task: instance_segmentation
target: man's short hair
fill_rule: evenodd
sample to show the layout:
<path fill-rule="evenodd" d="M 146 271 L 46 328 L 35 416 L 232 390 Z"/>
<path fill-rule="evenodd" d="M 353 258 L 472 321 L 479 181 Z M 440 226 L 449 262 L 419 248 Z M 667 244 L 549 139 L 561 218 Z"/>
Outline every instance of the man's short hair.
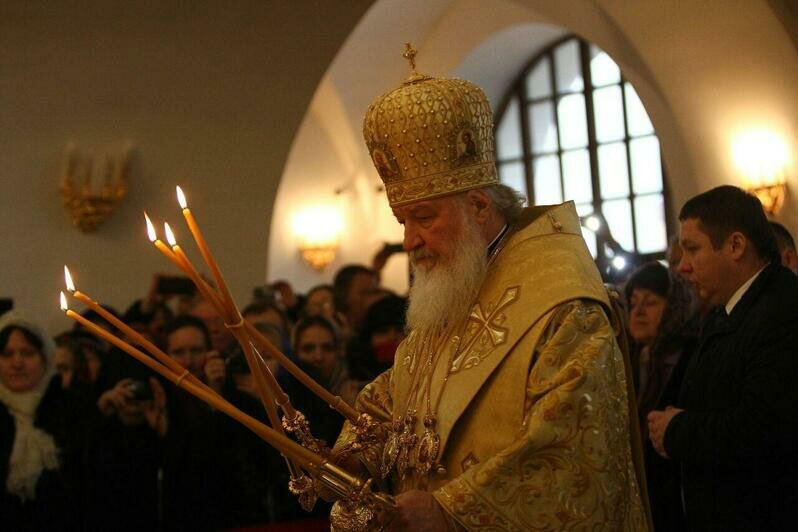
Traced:
<path fill-rule="evenodd" d="M 337 309 L 345 312 L 348 311 L 347 296 L 350 288 L 356 275 L 363 274 L 376 277 L 376 272 L 364 266 L 356 264 L 351 264 L 343 267 L 335 274 L 333 285 L 333 292 Z"/>
<path fill-rule="evenodd" d="M 735 186 L 723 185 L 693 197 L 684 204 L 679 215 L 679 220 L 697 219 L 702 231 L 708 235 L 715 249 L 719 249 L 731 233 L 736 231 L 742 233 L 753 245 L 759 257 L 771 260 L 778 255 L 774 234 L 758 199 Z"/>
<path fill-rule="evenodd" d="M 207 327 L 202 320 L 194 316 L 185 314 L 178 316 L 163 326 L 162 331 L 162 337 L 166 347 L 168 347 L 168 337 L 175 332 L 183 328 L 190 327 L 196 328 L 202 333 L 206 350 L 212 349 L 212 341 Z"/>
<path fill-rule="evenodd" d="M 773 231 L 778 249 L 780 253 L 787 249 L 796 250 L 794 240 L 789 231 L 781 224 L 770 220 L 770 224 Z"/>

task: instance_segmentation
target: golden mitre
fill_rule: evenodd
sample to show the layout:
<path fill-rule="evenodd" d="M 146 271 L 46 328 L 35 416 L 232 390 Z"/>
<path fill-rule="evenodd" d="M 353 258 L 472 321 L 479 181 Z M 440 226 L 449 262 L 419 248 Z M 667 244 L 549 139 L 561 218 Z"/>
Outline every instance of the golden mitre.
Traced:
<path fill-rule="evenodd" d="M 415 52 L 408 42 L 404 55 L 411 62 L 411 75 L 400 87 L 377 98 L 369 107 L 364 118 L 363 132 L 366 144 L 375 166 L 385 186 L 391 207 L 499 183 L 495 164 L 492 111 L 484 92 L 476 85 L 465 80 L 436 78 L 417 73 L 415 69 Z"/>

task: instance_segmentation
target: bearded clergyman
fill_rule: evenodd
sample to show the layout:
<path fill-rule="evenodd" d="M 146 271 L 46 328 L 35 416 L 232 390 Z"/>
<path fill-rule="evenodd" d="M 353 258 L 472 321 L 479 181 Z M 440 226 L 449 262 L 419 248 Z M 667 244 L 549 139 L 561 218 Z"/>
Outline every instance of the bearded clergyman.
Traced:
<path fill-rule="evenodd" d="M 407 49 L 413 72 L 401 87 L 375 100 L 364 119 L 364 136 L 397 221 L 404 226 L 404 244 L 414 272 L 407 313 L 408 335 L 397 351 L 393 365 L 360 393 L 355 406 L 388 426 L 384 440 L 360 454 L 358 463 L 395 496 L 399 508 L 385 530 L 648 530 L 650 523 L 637 431 L 629 428 L 636 416 L 629 392 L 628 367 L 615 335 L 621 325 L 613 318 L 612 304 L 583 239 L 574 203 L 526 208 L 516 191 L 499 184 L 494 159 L 492 113 L 483 91 L 470 82 L 429 77 L 415 72 L 412 48 Z M 347 422 L 337 445 L 353 441 L 355 430 Z"/>

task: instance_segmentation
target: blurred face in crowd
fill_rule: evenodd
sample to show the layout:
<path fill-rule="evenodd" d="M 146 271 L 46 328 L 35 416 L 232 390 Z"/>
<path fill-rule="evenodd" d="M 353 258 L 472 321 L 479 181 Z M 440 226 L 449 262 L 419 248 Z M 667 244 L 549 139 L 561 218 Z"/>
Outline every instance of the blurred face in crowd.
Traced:
<path fill-rule="evenodd" d="M 297 342 L 298 357 L 302 361 L 312 366 L 318 370 L 325 379 L 331 376 L 336 364 L 337 352 L 333 333 L 325 327 L 313 325 L 303 330 Z"/>
<path fill-rule="evenodd" d="M 667 302 L 666 298 L 648 289 L 642 288 L 635 288 L 632 292 L 630 300 L 630 317 L 629 326 L 631 335 L 636 343 L 643 345 L 651 345 L 656 337 Z"/>
<path fill-rule="evenodd" d="M 395 352 L 405 336 L 404 332 L 397 327 L 389 326 L 374 331 L 371 335 L 370 342 L 377 359 L 381 363 L 389 363 L 394 360 Z"/>
<path fill-rule="evenodd" d="M 289 333 L 285 329 L 285 323 L 281 314 L 274 309 L 268 308 L 264 312 L 258 313 L 249 313 L 244 317 L 254 325 L 263 324 L 268 324 L 278 329 L 283 335 L 287 335 Z M 280 342 L 274 345 L 280 345 Z"/>
<path fill-rule="evenodd" d="M 306 312 L 308 316 L 315 316 L 320 315 L 328 319 L 333 319 L 335 310 L 334 301 L 334 296 L 332 290 L 321 288 L 310 293 L 307 298 L 306 305 Z"/>
<path fill-rule="evenodd" d="M 409 330 L 447 326 L 452 316 L 459 317 L 466 315 L 472 299 L 476 294 L 487 270 L 487 241 L 481 232 L 471 196 L 467 193 L 422 201 L 394 208 L 394 214 L 399 222 L 404 225 L 404 249 L 408 252 L 415 279 L 410 289 L 407 322 Z"/>
<path fill-rule="evenodd" d="M 98 378 L 102 365 L 102 360 L 98 352 L 89 348 L 83 348 L 89 375 L 90 382 L 96 382 Z"/>
<path fill-rule="evenodd" d="M 20 330 L 13 330 L 9 336 L 8 340 L 0 355 L 0 380 L 5 387 L 12 392 L 20 393 L 30 390 L 36 386 L 44 376 L 46 365 L 43 354 L 32 344 L 28 340 Z"/>
<path fill-rule="evenodd" d="M 209 332 L 213 348 L 221 353 L 226 352 L 233 343 L 234 338 L 228 329 L 225 327 L 223 319 L 218 315 L 211 304 L 203 300 L 197 303 L 192 309 L 191 314 L 204 322 Z"/>
<path fill-rule="evenodd" d="M 53 360 L 54 366 L 62 378 L 62 382 L 66 383 L 70 383 L 75 369 L 75 358 L 71 348 L 64 346 L 57 346 L 54 353 Z"/>
<path fill-rule="evenodd" d="M 208 349 L 207 348 L 206 341 L 202 331 L 196 327 L 186 326 L 172 332 L 167 339 L 167 351 L 169 355 L 198 378 L 202 378 Z"/>
<path fill-rule="evenodd" d="M 680 222 L 680 243 L 683 253 L 677 270 L 695 289 L 700 299 L 712 306 L 725 305 L 736 289 L 733 279 L 732 271 L 734 263 L 733 252 L 730 242 L 731 236 L 717 249 L 714 248 L 709 235 L 702 230 L 700 220 L 693 218 L 689 218 Z"/>
<path fill-rule="evenodd" d="M 781 263 L 790 270 L 798 276 L 798 256 L 794 249 L 785 247 L 785 248 L 780 250 Z"/>
<path fill-rule="evenodd" d="M 354 275 L 347 296 L 347 307 L 351 325 L 358 326 L 361 322 L 367 310 L 368 300 L 368 296 L 377 290 L 379 285 L 379 279 L 375 274 L 361 272 Z"/>

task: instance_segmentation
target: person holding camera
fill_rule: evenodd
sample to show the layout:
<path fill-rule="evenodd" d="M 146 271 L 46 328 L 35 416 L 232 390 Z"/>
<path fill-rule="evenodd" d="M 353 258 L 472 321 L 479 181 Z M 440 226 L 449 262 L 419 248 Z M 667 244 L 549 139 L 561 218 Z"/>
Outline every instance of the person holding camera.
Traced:
<path fill-rule="evenodd" d="M 268 492 L 267 472 L 270 468 L 271 452 L 263 447 L 259 439 L 242 426 L 181 389 L 170 385 L 165 388 L 164 401 L 154 400 L 156 406 L 163 404 L 162 414 L 148 412 L 160 437 L 163 451 L 162 530 L 215 530 L 268 521 L 269 511 L 265 497 Z M 264 409 L 254 397 L 237 389 L 228 370 L 226 358 L 213 349 L 211 336 L 202 319 L 189 315 L 176 317 L 164 327 L 163 334 L 166 353 L 238 408 L 254 417 L 265 419 Z"/>
<path fill-rule="evenodd" d="M 116 381 L 112 387 L 99 394 L 93 416 L 89 416 L 90 429 L 87 440 L 87 457 L 84 475 L 85 530 L 157 530 L 159 519 L 158 473 L 161 466 L 161 438 L 166 430 L 166 393 L 158 380 L 141 370 L 122 372 L 128 375 Z"/>

